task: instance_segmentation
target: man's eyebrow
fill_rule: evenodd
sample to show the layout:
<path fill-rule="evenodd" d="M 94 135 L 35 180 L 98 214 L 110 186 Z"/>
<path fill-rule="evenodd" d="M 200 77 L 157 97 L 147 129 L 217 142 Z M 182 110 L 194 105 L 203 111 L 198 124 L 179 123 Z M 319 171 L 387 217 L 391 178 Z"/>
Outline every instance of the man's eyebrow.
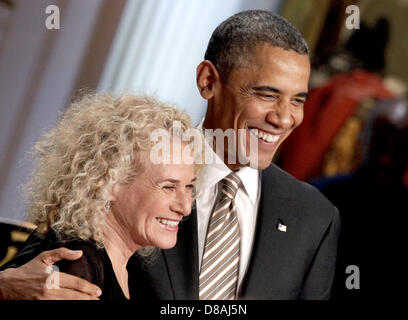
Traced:
<path fill-rule="evenodd" d="M 301 92 L 295 95 L 297 97 L 301 97 L 306 99 L 309 95 L 307 92 Z"/>
<path fill-rule="evenodd" d="M 282 93 L 282 91 L 274 87 L 268 86 L 256 86 L 251 88 L 255 91 L 259 91 L 275 93 Z M 301 97 L 306 99 L 308 96 L 309 95 L 308 92 L 301 92 L 294 95 L 297 97 Z"/>
<path fill-rule="evenodd" d="M 251 88 L 256 91 L 266 91 L 276 93 L 281 93 L 281 90 L 278 89 L 270 86 L 256 86 Z"/>

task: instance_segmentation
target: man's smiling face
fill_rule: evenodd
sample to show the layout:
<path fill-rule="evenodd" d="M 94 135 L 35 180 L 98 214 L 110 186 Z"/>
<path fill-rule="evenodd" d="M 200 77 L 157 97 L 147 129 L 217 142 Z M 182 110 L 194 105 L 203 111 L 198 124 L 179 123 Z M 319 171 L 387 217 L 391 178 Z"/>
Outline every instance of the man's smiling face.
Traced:
<path fill-rule="evenodd" d="M 221 82 L 219 90 L 215 90 L 209 105 L 210 110 L 205 121 L 210 127 L 220 128 L 224 131 L 232 127 L 237 133 L 239 129 L 243 129 L 245 134 L 241 136 L 236 134 L 241 141 L 237 141 L 238 145 L 245 146 L 246 155 L 250 155 L 250 140 L 255 138 L 258 143 L 258 162 L 257 169 L 263 169 L 269 166 L 279 146 L 303 120 L 303 107 L 307 96 L 310 71 L 310 64 L 308 55 L 303 55 L 266 44 L 257 47 L 254 51 L 254 55 L 247 66 L 234 68 L 225 82 Z M 226 164 L 233 170 L 239 169 L 243 164 L 230 164 L 224 159 Z"/>

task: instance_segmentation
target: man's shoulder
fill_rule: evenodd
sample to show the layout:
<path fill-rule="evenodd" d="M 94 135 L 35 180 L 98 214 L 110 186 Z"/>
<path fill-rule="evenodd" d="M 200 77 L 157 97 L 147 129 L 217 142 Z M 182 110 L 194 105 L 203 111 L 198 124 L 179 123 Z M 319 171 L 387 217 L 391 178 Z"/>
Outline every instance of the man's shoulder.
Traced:
<path fill-rule="evenodd" d="M 273 164 L 271 164 L 268 168 L 262 171 L 262 179 L 265 179 L 265 184 L 271 184 L 279 186 L 280 192 L 290 196 L 297 196 L 294 198 L 307 198 L 304 200 L 314 200 L 321 201 L 328 205 L 332 205 L 326 197 L 316 188 L 310 184 L 299 180 L 280 168 Z"/>
<path fill-rule="evenodd" d="M 262 173 L 263 184 L 272 186 L 271 191 L 279 194 L 279 196 L 285 199 L 285 203 L 293 209 L 294 214 L 301 215 L 302 219 L 308 218 L 330 220 L 337 217 L 338 211 L 336 207 L 317 189 L 313 186 L 305 182 L 299 180 L 294 177 L 273 164 L 272 164 L 266 169 Z"/>

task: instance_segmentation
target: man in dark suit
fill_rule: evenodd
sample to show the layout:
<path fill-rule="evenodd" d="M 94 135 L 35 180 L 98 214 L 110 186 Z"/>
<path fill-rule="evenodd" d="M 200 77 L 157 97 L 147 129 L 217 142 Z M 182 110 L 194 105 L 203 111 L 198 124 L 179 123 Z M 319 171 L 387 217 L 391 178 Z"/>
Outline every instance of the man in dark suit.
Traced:
<path fill-rule="evenodd" d="M 213 213 L 223 189 L 223 182 L 232 172 L 239 182 L 232 201 L 236 206 L 227 214 L 236 215 L 240 253 L 234 258 L 238 264 L 230 278 L 222 280 L 229 270 L 229 259 L 221 264 L 228 267 L 225 271 L 217 265 L 214 269 L 221 270 L 220 274 L 214 273 L 210 281 L 214 287 L 222 290 L 223 283 L 227 281 L 234 299 L 329 299 L 334 274 L 339 226 L 338 211 L 316 189 L 293 178 L 271 163 L 277 148 L 302 121 L 304 103 L 307 97 L 310 65 L 306 42 L 295 28 L 281 16 L 264 11 L 248 11 L 236 14 L 225 21 L 215 30 L 210 40 L 204 60 L 197 68 L 197 85 L 203 98 L 208 100 L 207 114 L 201 125 L 204 129 L 220 129 L 224 132 L 233 128 L 236 148 L 232 150 L 226 144 L 227 151 L 218 155 L 224 162 L 218 165 L 211 164 L 207 165 L 202 176 L 202 192 L 197 199 L 196 206 L 190 216 L 180 227 L 176 248 L 161 251 L 153 262 L 147 263 L 136 254 L 128 265 L 132 298 L 145 299 L 205 299 L 210 296 L 203 296 L 204 282 L 201 278 L 206 253 Z M 13 273 L 0 275 L 6 289 L 0 291 L 0 295 L 24 297 L 11 283 L 11 277 L 23 279 L 23 287 L 30 292 L 38 280 L 29 279 L 27 270 L 33 271 L 30 264 L 45 265 L 44 260 L 52 263 L 61 258 L 65 258 L 68 250 L 43 253 L 42 258 L 28 263 L 19 275 L 17 268 Z M 62 280 L 67 289 L 75 288 L 81 294 L 94 294 L 96 288 L 83 281 Z M 231 153 L 246 161 L 228 161 Z M 255 155 L 251 153 L 250 146 L 255 140 L 257 148 Z M 209 148 L 215 150 L 215 141 L 210 141 Z M 221 298 L 225 295 L 215 294 L 215 298 Z M 38 295 L 49 293 L 46 289 Z"/>

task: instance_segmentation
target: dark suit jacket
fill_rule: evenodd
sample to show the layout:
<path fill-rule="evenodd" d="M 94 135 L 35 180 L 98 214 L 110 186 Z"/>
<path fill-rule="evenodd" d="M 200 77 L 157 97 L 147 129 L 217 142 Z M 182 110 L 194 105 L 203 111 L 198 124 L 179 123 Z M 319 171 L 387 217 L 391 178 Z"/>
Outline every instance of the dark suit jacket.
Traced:
<path fill-rule="evenodd" d="M 329 299 L 335 270 L 338 237 L 340 229 L 340 222 L 337 209 L 313 187 L 297 180 L 272 164 L 270 167 L 262 172 L 262 191 L 252 254 L 247 273 L 243 281 L 241 299 Z M 142 299 L 156 298 L 163 299 L 198 299 L 199 276 L 198 260 L 197 219 L 194 209 L 188 219 L 179 227 L 177 244 L 174 248 L 160 251 L 153 261 L 145 261 L 136 255 L 129 263 L 130 284 L 135 286 L 133 296 Z M 278 231 L 278 222 L 287 226 L 287 232 Z M 141 286 L 146 290 L 137 290 Z"/>
<path fill-rule="evenodd" d="M 241 299 L 329 299 L 335 269 L 337 244 L 340 224 L 337 209 L 320 193 L 313 187 L 297 180 L 272 164 L 271 166 L 262 172 L 262 191 L 252 254 L 248 270 L 243 282 Z M 180 299 L 184 300 L 198 299 L 199 276 L 198 271 L 197 211 L 193 210 L 190 216 L 180 225 L 177 244 L 173 249 L 158 251 L 156 255 L 147 259 L 135 254 L 128 263 L 130 292 L 133 299 Z M 28 261 L 44 249 L 36 237 L 31 237 L 29 244 L 14 261 L 14 266 L 20 265 Z M 278 231 L 279 222 L 287 226 L 287 232 Z"/>

